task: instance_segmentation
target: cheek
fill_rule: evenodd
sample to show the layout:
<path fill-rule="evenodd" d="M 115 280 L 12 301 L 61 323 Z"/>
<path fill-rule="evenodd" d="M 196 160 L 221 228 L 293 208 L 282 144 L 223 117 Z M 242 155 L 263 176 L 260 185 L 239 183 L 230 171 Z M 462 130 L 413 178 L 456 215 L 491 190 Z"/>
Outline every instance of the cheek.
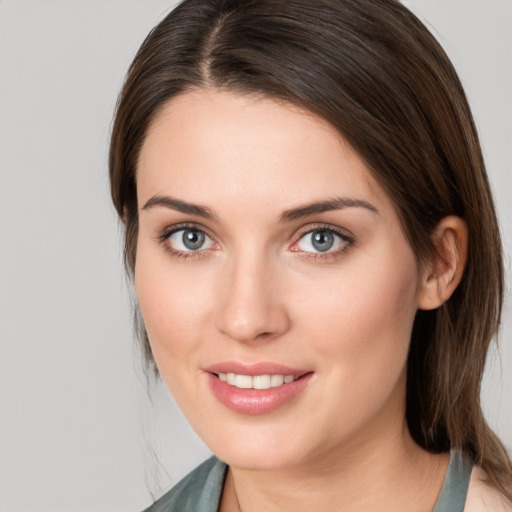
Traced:
<path fill-rule="evenodd" d="M 336 326 L 340 338 L 356 338 L 369 329 L 380 329 L 384 338 L 393 332 L 408 331 L 417 308 L 418 273 L 414 257 L 410 249 L 399 252 L 382 250 L 379 255 L 368 255 L 364 258 L 355 259 L 344 267 L 341 271 L 337 270 L 311 281 L 303 293 L 307 301 L 302 304 L 304 310 L 302 314 L 308 318 L 308 322 L 320 326 Z"/>
<path fill-rule="evenodd" d="M 337 275 L 327 276 L 324 282 L 308 287 L 305 294 L 309 298 L 295 317 L 301 318 L 302 329 L 309 331 L 309 338 L 315 339 L 315 350 L 327 362 L 326 371 L 336 386 L 353 392 L 344 394 L 343 400 L 352 400 L 356 408 L 361 396 L 372 397 L 378 402 L 382 402 L 395 388 L 405 369 L 416 308 L 418 279 L 415 258 L 407 245 L 403 251 L 390 250 L 380 251 L 374 257 L 360 258 L 355 265 L 347 265 L 346 270 Z"/>
<path fill-rule="evenodd" d="M 148 244 L 141 242 L 138 248 L 135 272 L 135 288 L 154 357 L 164 380 L 167 373 L 175 373 L 177 367 L 197 346 L 207 310 L 206 299 L 207 291 L 203 280 L 181 268 L 170 265 L 167 254 L 159 248 L 156 250 Z"/>

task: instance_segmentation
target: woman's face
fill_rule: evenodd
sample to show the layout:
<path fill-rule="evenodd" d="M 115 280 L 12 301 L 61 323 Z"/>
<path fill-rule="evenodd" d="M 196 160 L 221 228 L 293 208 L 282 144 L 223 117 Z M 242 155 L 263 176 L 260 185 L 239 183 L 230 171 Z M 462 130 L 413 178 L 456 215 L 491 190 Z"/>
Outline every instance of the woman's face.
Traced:
<path fill-rule="evenodd" d="M 389 442 L 404 426 L 406 363 L 412 325 L 421 291 L 417 265 L 391 202 L 359 157 L 325 121 L 292 105 L 223 92 L 195 91 L 170 100 L 151 125 L 140 154 L 137 181 L 140 220 L 135 271 L 136 289 L 154 356 L 162 377 L 195 430 L 218 457 L 237 467 L 266 469 L 290 467 L 373 444 L 377 438 Z"/>

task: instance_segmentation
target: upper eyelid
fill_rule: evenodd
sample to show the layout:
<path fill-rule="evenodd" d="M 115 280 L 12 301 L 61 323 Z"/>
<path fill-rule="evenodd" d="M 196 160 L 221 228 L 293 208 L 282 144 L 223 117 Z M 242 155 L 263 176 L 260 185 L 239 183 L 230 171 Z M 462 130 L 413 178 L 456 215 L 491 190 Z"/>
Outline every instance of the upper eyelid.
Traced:
<path fill-rule="evenodd" d="M 192 222 L 183 222 L 185 223 L 180 223 L 169 225 L 162 229 L 159 234 L 158 238 L 167 237 L 179 231 L 184 230 L 195 230 L 204 232 L 207 236 L 213 239 L 214 238 L 206 227 L 198 223 Z"/>
<path fill-rule="evenodd" d="M 330 224 L 318 223 L 311 225 L 305 226 L 297 231 L 297 235 L 298 239 L 307 234 L 317 231 L 325 230 L 326 231 L 330 231 L 341 236 L 355 241 L 355 235 L 348 229 L 336 226 Z"/>

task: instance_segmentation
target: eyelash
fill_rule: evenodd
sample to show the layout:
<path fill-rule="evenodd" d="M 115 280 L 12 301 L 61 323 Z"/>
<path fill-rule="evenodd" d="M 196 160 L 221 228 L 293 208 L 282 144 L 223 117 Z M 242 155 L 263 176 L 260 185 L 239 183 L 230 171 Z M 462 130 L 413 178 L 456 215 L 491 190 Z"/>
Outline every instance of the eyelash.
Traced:
<path fill-rule="evenodd" d="M 355 238 L 335 226 L 324 224 L 316 224 L 298 232 L 292 247 L 298 244 L 303 237 L 309 234 L 320 231 L 325 231 L 331 233 L 340 238 L 344 242 L 342 248 L 333 251 L 319 252 L 311 252 L 296 250 L 291 251 L 301 253 L 301 257 L 314 260 L 333 261 L 345 253 L 353 247 L 356 242 Z M 169 238 L 174 234 L 183 230 L 195 230 L 200 231 L 213 240 L 208 234 L 207 230 L 203 227 L 199 225 L 191 223 L 186 223 L 171 226 L 165 229 L 157 238 L 166 251 L 172 256 L 184 260 L 192 260 L 208 256 L 208 250 L 188 251 L 181 251 L 173 248 L 168 242 Z"/>
<path fill-rule="evenodd" d="M 339 249 L 333 251 L 319 252 L 293 251 L 296 252 L 301 252 L 301 257 L 318 261 L 330 262 L 336 260 L 343 255 L 355 245 L 356 241 L 355 237 L 352 234 L 348 235 L 346 231 L 334 226 L 326 224 L 314 224 L 313 226 L 309 226 L 305 229 L 297 234 L 296 240 L 291 246 L 296 246 L 303 237 L 309 234 L 320 231 L 325 231 L 331 233 L 340 238 L 343 242 L 343 246 Z"/>
<path fill-rule="evenodd" d="M 189 251 L 181 251 L 173 248 L 168 242 L 171 236 L 176 233 L 183 230 L 193 230 L 200 231 L 213 240 L 213 238 L 209 236 L 206 229 L 199 225 L 191 223 L 185 223 L 176 225 L 166 228 L 162 234 L 158 236 L 158 240 L 166 251 L 172 256 L 182 260 L 192 260 L 200 258 L 207 257 L 207 250 Z"/>

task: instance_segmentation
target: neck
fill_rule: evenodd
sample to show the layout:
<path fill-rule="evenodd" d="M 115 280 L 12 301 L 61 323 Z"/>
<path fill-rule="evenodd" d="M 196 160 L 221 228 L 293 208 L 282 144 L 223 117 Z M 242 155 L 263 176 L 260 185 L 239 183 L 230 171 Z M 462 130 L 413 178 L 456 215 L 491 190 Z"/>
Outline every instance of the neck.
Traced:
<path fill-rule="evenodd" d="M 401 424 L 384 436 L 371 433 L 367 436 L 358 435 L 352 442 L 320 454 L 304 463 L 293 467 L 267 471 L 257 471 L 230 467 L 227 478 L 220 512 L 236 510 L 243 512 L 276 511 L 292 511 L 297 512 L 314 510 L 355 512 L 371 510 L 388 511 L 404 510 L 422 512 L 432 510 L 442 485 L 448 462 L 448 455 L 437 455 L 429 454 L 414 443 L 405 424 Z"/>

